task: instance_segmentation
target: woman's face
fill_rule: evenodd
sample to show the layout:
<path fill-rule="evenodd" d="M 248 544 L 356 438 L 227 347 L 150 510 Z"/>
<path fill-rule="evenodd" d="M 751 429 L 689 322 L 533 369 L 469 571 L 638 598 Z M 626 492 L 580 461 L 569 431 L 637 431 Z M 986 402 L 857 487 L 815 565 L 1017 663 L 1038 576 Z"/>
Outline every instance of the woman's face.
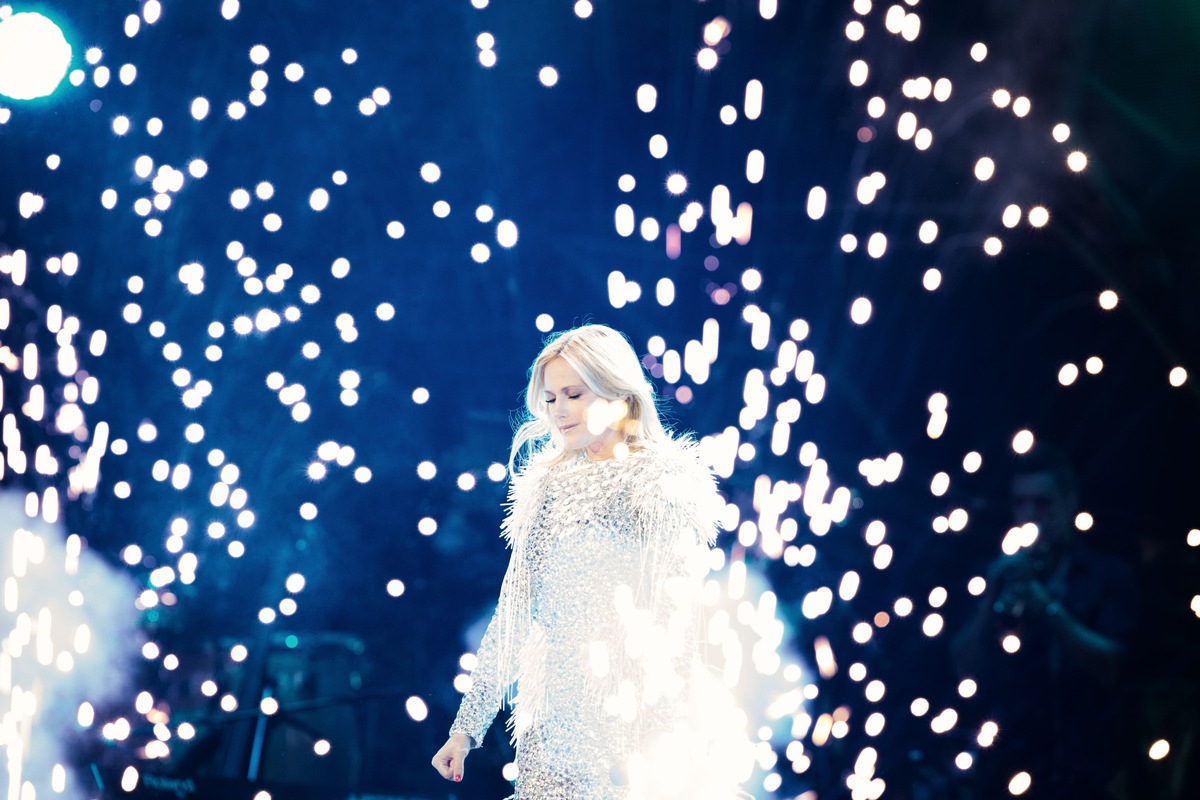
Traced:
<path fill-rule="evenodd" d="M 546 363 L 543 374 L 544 389 L 543 395 L 550 421 L 563 438 L 566 449 L 586 449 L 592 459 L 606 459 L 613 457 L 613 449 L 623 438 L 614 427 L 605 424 L 611 415 L 612 404 L 591 391 L 572 367 L 559 356 Z M 612 422 L 619 426 L 619 417 Z"/>

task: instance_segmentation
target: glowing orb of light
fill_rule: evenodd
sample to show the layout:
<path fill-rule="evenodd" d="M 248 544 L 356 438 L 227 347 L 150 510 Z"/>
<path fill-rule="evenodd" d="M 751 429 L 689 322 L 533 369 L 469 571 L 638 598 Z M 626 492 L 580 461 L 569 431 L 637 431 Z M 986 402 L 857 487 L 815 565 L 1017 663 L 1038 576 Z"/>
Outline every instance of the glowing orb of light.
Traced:
<path fill-rule="evenodd" d="M 977 179 L 981 181 L 987 181 L 994 175 L 995 169 L 995 163 L 990 157 L 982 157 L 977 161 L 974 172 Z"/>
<path fill-rule="evenodd" d="M 869 320 L 872 312 L 872 305 L 869 299 L 863 297 L 859 297 L 852 303 L 850 314 L 851 318 L 854 323 L 860 325 L 866 324 Z"/>
<path fill-rule="evenodd" d="M 417 696 L 410 696 L 405 703 L 405 709 L 409 716 L 415 721 L 420 722 L 426 719 L 428 714 L 428 709 L 426 704 L 423 699 Z"/>
<path fill-rule="evenodd" d="M 28 100 L 50 95 L 66 75 L 71 61 L 72 49 L 59 27 L 47 17 L 33 12 L 21 12 L 0 22 L 0 94 L 19 100 Z"/>

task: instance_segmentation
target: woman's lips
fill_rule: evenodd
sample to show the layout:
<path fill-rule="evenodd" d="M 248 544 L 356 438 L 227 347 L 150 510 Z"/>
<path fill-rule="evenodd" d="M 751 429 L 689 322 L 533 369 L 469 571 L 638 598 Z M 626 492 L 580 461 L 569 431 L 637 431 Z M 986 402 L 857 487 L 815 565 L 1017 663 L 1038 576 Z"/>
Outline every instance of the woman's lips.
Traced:
<path fill-rule="evenodd" d="M 566 433 L 577 427 L 577 424 L 571 424 L 560 429 L 560 432 Z"/>

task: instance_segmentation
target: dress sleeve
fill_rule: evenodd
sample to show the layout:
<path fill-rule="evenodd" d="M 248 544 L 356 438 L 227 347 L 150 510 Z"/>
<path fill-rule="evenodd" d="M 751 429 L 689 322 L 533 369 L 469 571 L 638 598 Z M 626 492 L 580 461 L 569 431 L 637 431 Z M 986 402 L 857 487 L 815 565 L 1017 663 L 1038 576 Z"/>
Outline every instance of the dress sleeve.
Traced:
<path fill-rule="evenodd" d="M 510 485 L 508 511 L 501 526 L 504 537 L 512 551 L 497 605 L 477 653 L 477 663 L 471 674 L 471 686 L 462 699 L 458 713 L 450 730 L 451 734 L 461 732 L 471 736 L 473 747 L 478 747 L 504 701 L 513 699 L 510 691 L 515 681 L 518 656 L 528 631 L 531 601 L 530 577 L 525 548 L 529 529 L 540 506 L 540 480 L 544 470 L 532 468 L 515 477 Z"/>
<path fill-rule="evenodd" d="M 458 707 L 458 713 L 450 727 L 450 734 L 463 733 L 470 736 L 470 746 L 479 747 L 498 712 L 504 696 L 504 687 L 500 678 L 498 641 L 500 608 L 498 603 L 497 608 L 493 613 L 476 657 L 475 667 L 470 674 L 470 687 Z M 504 603 L 504 589 L 500 593 L 500 602 Z"/>

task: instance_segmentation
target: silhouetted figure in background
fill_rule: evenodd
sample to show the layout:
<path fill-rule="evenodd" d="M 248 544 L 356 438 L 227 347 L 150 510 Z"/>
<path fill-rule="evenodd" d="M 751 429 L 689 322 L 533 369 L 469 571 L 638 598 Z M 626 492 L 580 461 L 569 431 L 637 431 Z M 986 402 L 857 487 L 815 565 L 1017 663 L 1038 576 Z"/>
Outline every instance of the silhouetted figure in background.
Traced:
<path fill-rule="evenodd" d="M 1033 780 L 1025 798 L 1103 798 L 1115 764 L 1119 740 L 1113 724 L 1119 707 L 1122 660 L 1137 615 L 1133 571 L 1126 563 L 1081 544 L 1074 522 L 1078 508 L 1076 478 L 1068 460 L 1062 453 L 1043 443 L 1015 463 L 1011 487 L 1014 524 L 1035 523 L 1038 533 L 1033 545 L 994 561 L 988 568 L 986 589 L 974 614 L 952 642 L 952 655 L 960 675 L 976 679 L 989 717 L 1000 726 L 994 745 L 981 750 L 973 768 L 974 797 L 1011 797 L 1008 787 L 1013 776 L 1024 770 Z M 1011 635 L 1020 643 L 1015 652 L 1007 652 L 1002 642 Z"/>

